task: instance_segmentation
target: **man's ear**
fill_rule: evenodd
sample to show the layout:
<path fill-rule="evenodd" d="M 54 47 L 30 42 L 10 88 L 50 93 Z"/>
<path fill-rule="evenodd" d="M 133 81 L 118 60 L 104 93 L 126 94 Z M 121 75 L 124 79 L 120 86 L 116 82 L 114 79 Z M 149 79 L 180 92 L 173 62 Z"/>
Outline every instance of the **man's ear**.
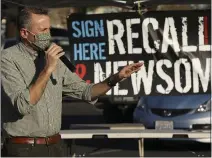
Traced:
<path fill-rule="evenodd" d="M 29 33 L 28 32 L 26 29 L 22 28 L 20 30 L 20 36 L 25 39 L 27 38 Z"/>

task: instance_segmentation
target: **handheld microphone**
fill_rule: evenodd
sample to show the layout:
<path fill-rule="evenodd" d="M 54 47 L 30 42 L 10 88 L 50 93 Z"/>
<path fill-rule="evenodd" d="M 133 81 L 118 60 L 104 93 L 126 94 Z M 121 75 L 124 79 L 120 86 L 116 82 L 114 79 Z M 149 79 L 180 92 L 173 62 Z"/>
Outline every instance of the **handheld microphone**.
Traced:
<path fill-rule="evenodd" d="M 76 71 L 76 67 L 71 63 L 65 55 L 64 55 L 60 57 L 60 59 L 66 66 L 67 67 L 68 67 L 70 71 L 75 72 Z"/>
<path fill-rule="evenodd" d="M 74 64 L 71 63 L 65 55 L 64 55 L 60 57 L 60 60 L 65 64 L 67 68 L 70 68 L 68 69 L 72 72 L 75 72 L 76 68 L 74 65 Z M 38 51 L 39 51 L 44 53 L 45 55 L 45 51 L 44 50 L 33 43 L 30 43 L 38 49 Z"/>

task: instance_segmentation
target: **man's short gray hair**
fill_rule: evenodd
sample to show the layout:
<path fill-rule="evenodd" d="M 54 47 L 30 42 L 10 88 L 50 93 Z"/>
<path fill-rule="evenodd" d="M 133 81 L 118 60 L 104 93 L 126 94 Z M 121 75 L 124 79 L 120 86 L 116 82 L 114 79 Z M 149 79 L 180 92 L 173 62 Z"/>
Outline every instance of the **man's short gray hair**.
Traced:
<path fill-rule="evenodd" d="M 29 28 L 31 17 L 32 12 L 33 14 L 44 15 L 48 15 L 48 10 L 44 8 L 32 7 L 27 7 L 23 8 L 19 13 L 18 24 L 18 29 L 20 30 L 22 28 Z"/>

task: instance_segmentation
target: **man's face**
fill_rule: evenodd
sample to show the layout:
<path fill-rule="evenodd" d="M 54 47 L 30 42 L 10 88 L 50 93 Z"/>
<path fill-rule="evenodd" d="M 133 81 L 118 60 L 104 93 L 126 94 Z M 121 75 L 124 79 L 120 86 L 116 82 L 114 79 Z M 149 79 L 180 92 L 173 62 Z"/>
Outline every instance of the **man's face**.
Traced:
<path fill-rule="evenodd" d="M 32 12 L 31 17 L 31 23 L 29 25 L 28 31 L 32 32 L 30 33 L 29 32 L 25 35 L 27 35 L 27 39 L 33 42 L 35 41 L 35 39 L 33 35 L 31 33 L 32 33 L 36 34 L 34 35 L 42 33 L 46 33 L 50 32 L 50 20 L 49 16 L 45 15 L 42 15 L 34 14 Z"/>

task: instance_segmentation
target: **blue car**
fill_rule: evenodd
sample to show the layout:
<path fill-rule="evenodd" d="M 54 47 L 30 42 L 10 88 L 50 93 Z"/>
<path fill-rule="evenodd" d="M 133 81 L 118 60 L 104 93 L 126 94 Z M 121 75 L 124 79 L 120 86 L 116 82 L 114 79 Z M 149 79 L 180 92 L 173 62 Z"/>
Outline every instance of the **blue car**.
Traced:
<path fill-rule="evenodd" d="M 198 94 L 196 95 L 170 96 L 147 96 L 141 97 L 134 111 L 133 116 L 134 122 L 138 123 L 142 123 L 146 128 L 153 129 L 176 129 L 199 130 L 211 130 L 211 94 Z M 212 141 L 209 139 L 196 139 L 196 141 L 209 143 Z"/>

